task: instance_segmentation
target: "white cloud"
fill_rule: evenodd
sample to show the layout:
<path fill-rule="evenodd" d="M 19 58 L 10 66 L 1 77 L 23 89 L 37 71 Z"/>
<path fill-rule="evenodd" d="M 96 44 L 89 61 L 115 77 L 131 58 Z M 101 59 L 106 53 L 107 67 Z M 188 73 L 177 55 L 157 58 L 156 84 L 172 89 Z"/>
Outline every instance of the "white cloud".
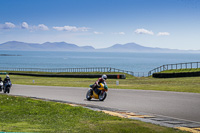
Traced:
<path fill-rule="evenodd" d="M 100 32 L 94 31 L 94 34 L 103 34 L 103 32 Z"/>
<path fill-rule="evenodd" d="M 112 34 L 121 35 L 125 35 L 125 33 L 123 32 L 117 32 Z"/>
<path fill-rule="evenodd" d="M 88 31 L 89 28 L 85 27 L 81 27 L 71 26 L 66 26 L 62 27 L 53 27 L 53 29 L 60 31 L 74 31 L 72 32 L 81 31 Z"/>
<path fill-rule="evenodd" d="M 32 33 L 32 31 L 41 30 L 46 31 L 50 29 L 45 25 L 43 24 L 36 25 L 38 26 L 32 25 L 34 26 L 28 25 L 28 23 L 27 22 L 23 22 L 21 25 L 21 28 L 24 29 L 30 30 Z"/>
<path fill-rule="evenodd" d="M 136 28 L 135 33 L 140 34 L 144 34 L 153 35 L 155 34 L 151 31 L 144 29 L 137 29 Z"/>
<path fill-rule="evenodd" d="M 49 29 L 46 25 L 42 24 L 40 24 L 37 26 L 39 30 L 43 30 L 44 31 L 49 30 Z"/>
<path fill-rule="evenodd" d="M 9 22 L 5 22 L 5 24 L 0 24 L 0 29 L 11 29 L 16 27 L 13 23 Z"/>
<path fill-rule="evenodd" d="M 156 35 L 159 36 L 169 36 L 171 34 L 167 32 L 160 32 Z"/>
<path fill-rule="evenodd" d="M 25 22 L 24 21 L 21 25 L 21 28 L 24 29 L 29 29 L 29 25 Z"/>

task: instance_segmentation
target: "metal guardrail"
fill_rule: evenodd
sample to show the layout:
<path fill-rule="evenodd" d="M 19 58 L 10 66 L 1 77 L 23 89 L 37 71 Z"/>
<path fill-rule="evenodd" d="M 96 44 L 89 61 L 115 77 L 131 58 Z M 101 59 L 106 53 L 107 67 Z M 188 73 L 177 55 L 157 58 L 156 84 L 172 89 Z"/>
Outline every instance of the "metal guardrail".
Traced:
<path fill-rule="evenodd" d="M 154 73 L 155 73 L 167 70 L 178 69 L 185 69 L 200 68 L 200 62 L 188 62 L 186 63 L 168 64 L 163 65 L 156 68 L 148 72 L 149 73 L 143 72 L 136 72 L 123 70 L 109 67 L 100 67 L 82 68 L 14 68 L 0 67 L 0 71 L 27 71 L 44 72 L 120 72 L 129 74 L 136 77 L 145 77 L 150 76 Z"/>
<path fill-rule="evenodd" d="M 148 75 L 143 72 L 136 72 L 123 70 L 109 67 L 100 67 L 84 68 L 14 68 L 0 67 L 0 71 L 27 71 L 44 72 L 120 72 L 129 74 L 133 76 L 139 77 L 143 77 Z"/>
<path fill-rule="evenodd" d="M 167 70 L 180 69 L 187 69 L 200 68 L 200 62 L 186 62 L 188 63 L 184 63 L 170 64 L 166 64 L 156 68 L 148 72 L 148 76 L 150 76 L 154 73 L 155 73 Z"/>

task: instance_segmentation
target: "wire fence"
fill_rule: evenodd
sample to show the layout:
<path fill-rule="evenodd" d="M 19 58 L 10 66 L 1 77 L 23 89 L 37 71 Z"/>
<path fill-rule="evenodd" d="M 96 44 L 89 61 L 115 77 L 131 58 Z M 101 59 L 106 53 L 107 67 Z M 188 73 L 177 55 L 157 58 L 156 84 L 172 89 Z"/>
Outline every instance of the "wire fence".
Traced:
<path fill-rule="evenodd" d="M 186 62 L 188 63 L 184 63 L 170 64 L 166 64 L 156 68 L 148 72 L 148 76 L 150 76 L 154 73 L 155 73 L 167 70 L 180 69 L 189 69 L 200 68 L 200 62 Z"/>
<path fill-rule="evenodd" d="M 149 76 L 146 73 L 142 72 L 136 72 L 123 70 L 109 67 L 100 67 L 84 68 L 49 68 L 51 69 L 47 68 L 14 68 L 0 67 L 0 71 L 19 71 L 24 72 L 22 71 L 38 72 L 74 72 L 72 73 L 79 72 L 109 72 L 107 73 L 112 72 L 120 72 L 129 74 L 133 76 L 140 77 Z"/>
<path fill-rule="evenodd" d="M 74 72 L 72 73 L 79 72 L 113 72 L 120 72 L 129 74 L 136 77 L 145 77 L 150 76 L 154 73 L 155 73 L 167 70 L 178 69 L 187 69 L 200 68 L 200 62 L 189 62 L 185 63 L 169 64 L 167 64 L 163 65 L 156 68 L 148 72 L 136 72 L 123 70 L 115 68 L 109 67 L 100 67 L 82 68 L 16 68 L 0 67 L 0 71 L 26 71 L 43 72 Z"/>

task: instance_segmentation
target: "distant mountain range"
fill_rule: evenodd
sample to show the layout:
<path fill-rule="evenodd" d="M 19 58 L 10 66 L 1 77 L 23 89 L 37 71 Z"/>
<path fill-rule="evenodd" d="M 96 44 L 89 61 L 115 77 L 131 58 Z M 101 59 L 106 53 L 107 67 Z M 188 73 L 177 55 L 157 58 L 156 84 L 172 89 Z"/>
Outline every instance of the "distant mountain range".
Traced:
<path fill-rule="evenodd" d="M 90 46 L 86 46 L 80 47 L 74 44 L 71 44 L 63 42 L 56 42 L 50 43 L 52 42 L 46 42 L 42 44 L 34 43 L 29 43 L 14 41 L 10 41 L 2 44 L 0 44 L 0 50 L 15 50 L 20 51 L 18 50 L 25 51 L 81 51 L 90 50 L 94 50 L 94 48 Z"/>
<path fill-rule="evenodd" d="M 119 52 L 119 51 L 124 52 L 154 52 L 152 53 L 156 52 L 154 53 L 159 52 L 157 53 L 164 52 L 164 53 L 168 52 L 166 53 L 171 52 L 180 52 L 183 50 L 172 49 L 162 48 L 158 48 L 148 47 L 142 46 L 138 44 L 134 43 L 129 43 L 125 44 L 116 44 L 110 47 L 102 49 L 102 50 L 106 51 L 110 51 Z"/>
<path fill-rule="evenodd" d="M 193 52 L 200 52 L 200 51 L 184 50 L 173 49 L 161 48 L 146 47 L 135 43 L 120 44 L 116 44 L 112 46 L 107 48 L 97 49 L 91 46 L 83 46 L 81 47 L 75 44 L 72 44 L 64 42 L 46 42 L 42 44 L 34 43 L 29 43 L 14 41 L 10 41 L 8 42 L 7 42 L 0 44 L 0 50 L 4 50 L 21 51 L 97 51 L 102 52 L 100 51 L 109 52 L 143 52 L 162 53 L 174 53 Z"/>

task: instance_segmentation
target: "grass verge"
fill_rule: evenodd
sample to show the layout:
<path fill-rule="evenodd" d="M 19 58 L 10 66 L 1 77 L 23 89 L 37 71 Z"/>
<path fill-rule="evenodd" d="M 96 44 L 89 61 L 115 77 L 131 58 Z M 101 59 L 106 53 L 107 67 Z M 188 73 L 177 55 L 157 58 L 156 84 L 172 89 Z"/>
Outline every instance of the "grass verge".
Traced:
<path fill-rule="evenodd" d="M 183 92 L 200 93 L 200 77 L 194 77 L 174 78 L 162 78 L 142 77 L 135 77 L 126 74 L 127 79 L 108 79 L 107 82 L 109 88 L 126 89 L 132 89 L 147 90 L 151 90 L 168 91 Z M 57 86 L 78 87 L 89 87 L 89 85 L 94 83 L 97 79 L 95 78 L 76 78 L 46 77 L 27 76 L 11 75 L 10 76 L 13 84 L 32 85 L 53 86 Z M 104 74 L 102 73 L 83 73 L 86 74 Z M 104 73 L 107 74 L 119 74 L 117 73 Z M 116 81 L 119 81 L 119 85 L 116 85 Z M 5 74 L 0 77 L 5 78 Z M 59 74 L 67 74 L 65 73 L 56 73 Z M 72 73 L 75 74 L 81 74 L 79 73 Z M 66 73 L 69 74 L 73 74 L 71 73 Z M 34 79 L 34 84 L 33 82 Z"/>
<path fill-rule="evenodd" d="M 7 132 L 82 132 L 86 133 L 97 132 L 106 132 L 115 133 L 119 132 L 128 133 L 132 132 L 139 133 L 148 133 L 152 132 L 154 133 L 158 132 L 167 133 L 182 133 L 182 131 L 170 128 L 163 127 L 139 121 L 122 118 L 111 116 L 101 112 L 98 112 L 83 108 L 84 107 L 73 107 L 66 104 L 47 101 L 37 100 L 21 97 L 17 97 L 4 95 L 0 95 L 0 131 Z"/>
<path fill-rule="evenodd" d="M 200 68 L 195 68 L 191 69 L 178 69 L 166 70 L 159 73 L 176 73 L 189 72 L 199 72 L 200 70 Z"/>

